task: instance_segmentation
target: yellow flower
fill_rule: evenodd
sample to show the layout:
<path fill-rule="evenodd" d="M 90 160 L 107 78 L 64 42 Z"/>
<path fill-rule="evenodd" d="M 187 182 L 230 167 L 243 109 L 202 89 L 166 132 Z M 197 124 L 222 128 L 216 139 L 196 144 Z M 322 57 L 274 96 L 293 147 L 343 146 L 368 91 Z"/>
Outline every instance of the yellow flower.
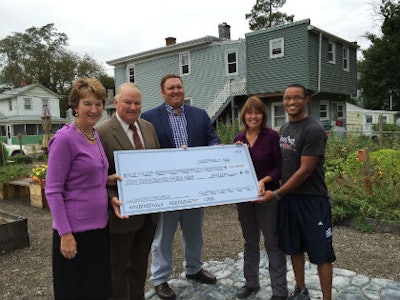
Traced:
<path fill-rule="evenodd" d="M 45 182 L 47 171 L 47 166 L 46 164 L 39 165 L 37 165 L 33 168 L 32 169 L 31 173 L 33 182 Z"/>

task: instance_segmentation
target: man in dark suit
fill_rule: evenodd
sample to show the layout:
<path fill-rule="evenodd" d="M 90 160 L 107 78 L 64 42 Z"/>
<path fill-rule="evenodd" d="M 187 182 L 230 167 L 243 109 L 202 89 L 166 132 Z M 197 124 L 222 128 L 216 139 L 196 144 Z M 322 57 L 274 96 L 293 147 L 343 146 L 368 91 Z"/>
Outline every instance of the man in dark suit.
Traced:
<path fill-rule="evenodd" d="M 117 186 L 109 186 L 108 191 L 111 207 L 114 212 L 110 211 L 109 219 L 111 250 L 112 300 L 144 300 L 144 288 L 147 275 L 148 258 L 157 223 L 158 214 L 137 215 L 129 217 L 121 215 Z M 140 89 L 134 83 L 125 83 L 118 88 L 114 101 L 116 112 L 111 118 L 96 127 L 109 162 L 109 174 L 115 174 L 115 164 L 113 151 L 120 150 L 147 149 L 159 148 L 159 144 L 155 130 L 152 124 L 140 118 L 142 102 Z M 136 137 L 133 131 L 137 130 Z"/>
<path fill-rule="evenodd" d="M 216 284 L 216 277 L 203 269 L 201 256 L 203 243 L 202 226 L 204 208 L 191 209 L 165 212 L 161 213 L 152 247 L 151 281 L 158 296 L 162 299 L 175 299 L 176 295 L 167 282 L 172 270 L 172 246 L 174 234 L 179 223 L 183 233 L 183 241 L 185 256 L 185 263 L 186 277 L 203 283 Z M 142 118 L 147 120 L 153 124 L 157 133 L 161 148 L 172 148 L 206 146 L 220 144 L 220 140 L 212 127 L 211 121 L 205 110 L 184 104 L 184 90 L 182 81 L 179 76 L 171 74 L 164 77 L 161 81 L 161 92 L 165 102 L 160 106 L 143 113 Z"/>

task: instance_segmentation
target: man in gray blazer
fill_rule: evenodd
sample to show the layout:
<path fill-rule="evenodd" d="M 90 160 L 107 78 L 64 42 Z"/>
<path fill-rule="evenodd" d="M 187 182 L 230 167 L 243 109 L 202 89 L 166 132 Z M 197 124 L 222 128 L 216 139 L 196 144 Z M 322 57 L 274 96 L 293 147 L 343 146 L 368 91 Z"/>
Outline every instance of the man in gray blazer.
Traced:
<path fill-rule="evenodd" d="M 108 193 L 110 204 L 109 224 L 110 230 L 111 258 L 112 300 L 144 300 L 144 288 L 147 275 L 148 258 L 157 224 L 158 214 L 137 215 L 128 217 L 121 215 L 120 208 L 121 203 L 118 197 L 118 191 L 116 186 L 108 186 Z M 109 174 L 116 173 L 113 152 L 117 150 L 132 150 L 137 148 L 152 149 L 160 147 L 155 130 L 151 123 L 140 118 L 142 103 L 141 90 L 133 83 L 125 83 L 119 87 L 113 101 L 117 112 L 109 119 L 96 127 L 109 162 Z M 135 129 L 131 126 L 135 126 L 139 137 L 134 137 Z M 138 143 L 137 138 L 141 139 Z"/>

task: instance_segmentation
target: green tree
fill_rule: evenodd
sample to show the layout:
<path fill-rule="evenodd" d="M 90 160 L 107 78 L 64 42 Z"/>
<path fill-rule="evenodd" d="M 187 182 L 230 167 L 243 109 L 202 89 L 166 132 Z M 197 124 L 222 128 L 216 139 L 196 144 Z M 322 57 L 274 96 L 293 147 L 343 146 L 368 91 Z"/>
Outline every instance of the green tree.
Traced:
<path fill-rule="evenodd" d="M 367 32 L 366 36 L 371 42 L 371 46 L 367 49 L 363 51 L 364 60 L 360 62 L 360 74 L 359 87 L 363 90 L 364 107 L 371 109 L 390 109 L 390 104 L 392 104 L 392 110 L 400 110 L 400 39 L 400 1 L 386 0 L 382 0 L 381 4 L 379 7 L 379 13 L 383 20 L 381 28 L 382 33 L 381 37 Z"/>
<path fill-rule="evenodd" d="M 114 78 L 110 76 L 106 73 L 101 73 L 98 78 L 99 80 L 107 90 L 113 90 L 115 85 L 115 83 Z"/>
<path fill-rule="evenodd" d="M 249 24 L 249 28 L 252 30 L 257 30 L 287 23 L 293 22 L 294 15 L 288 15 L 285 13 L 279 12 L 278 9 L 282 7 L 286 2 L 286 0 L 256 0 L 256 4 L 252 7 L 251 13 L 245 15 L 246 19 L 250 19 Z"/>
<path fill-rule="evenodd" d="M 73 81 L 79 77 L 85 77 L 108 78 L 104 68 L 88 55 L 81 57 L 67 49 L 68 43 L 68 36 L 64 33 L 59 33 L 52 23 L 39 28 L 33 27 L 29 28 L 23 33 L 15 33 L 0 40 L 0 80 L 11 87 L 18 87 L 23 79 L 30 83 L 39 83 L 62 95 L 67 95 Z"/>

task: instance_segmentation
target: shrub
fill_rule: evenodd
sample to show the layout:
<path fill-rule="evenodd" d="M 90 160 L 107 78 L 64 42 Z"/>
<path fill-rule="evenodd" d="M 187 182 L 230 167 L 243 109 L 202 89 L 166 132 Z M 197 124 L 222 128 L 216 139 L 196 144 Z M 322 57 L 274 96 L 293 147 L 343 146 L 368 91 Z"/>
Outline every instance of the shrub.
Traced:
<path fill-rule="evenodd" d="M 36 157 L 38 158 L 34 159 L 39 162 L 47 162 L 47 158 L 48 158 L 46 154 L 42 154 Z"/>
<path fill-rule="evenodd" d="M 217 127 L 217 133 L 223 144 L 232 144 L 233 142 L 234 137 L 240 132 L 239 124 L 236 120 L 233 125 L 231 124 L 219 123 Z"/>
<path fill-rule="evenodd" d="M 28 177 L 30 173 L 28 169 L 25 164 L 16 164 L 12 163 L 14 164 L 10 164 L 0 167 L 0 187 L 6 182 L 16 179 Z"/>
<path fill-rule="evenodd" d="M 358 162 L 352 150 L 346 156 L 343 152 L 343 158 L 327 159 L 327 165 L 326 180 L 331 197 L 332 209 L 332 215 L 334 222 L 339 222 L 349 219 L 354 219 L 360 229 L 369 230 L 371 226 L 366 221 L 369 217 L 377 221 L 383 220 L 390 221 L 400 224 L 400 171 L 398 167 L 400 164 L 400 150 L 384 149 L 383 150 L 373 151 L 369 153 L 369 169 L 366 162 Z"/>
<path fill-rule="evenodd" d="M 9 160 L 13 161 L 14 163 L 21 164 L 28 164 L 32 163 L 33 159 L 33 158 L 24 154 L 17 154 L 10 157 L 9 156 Z"/>

